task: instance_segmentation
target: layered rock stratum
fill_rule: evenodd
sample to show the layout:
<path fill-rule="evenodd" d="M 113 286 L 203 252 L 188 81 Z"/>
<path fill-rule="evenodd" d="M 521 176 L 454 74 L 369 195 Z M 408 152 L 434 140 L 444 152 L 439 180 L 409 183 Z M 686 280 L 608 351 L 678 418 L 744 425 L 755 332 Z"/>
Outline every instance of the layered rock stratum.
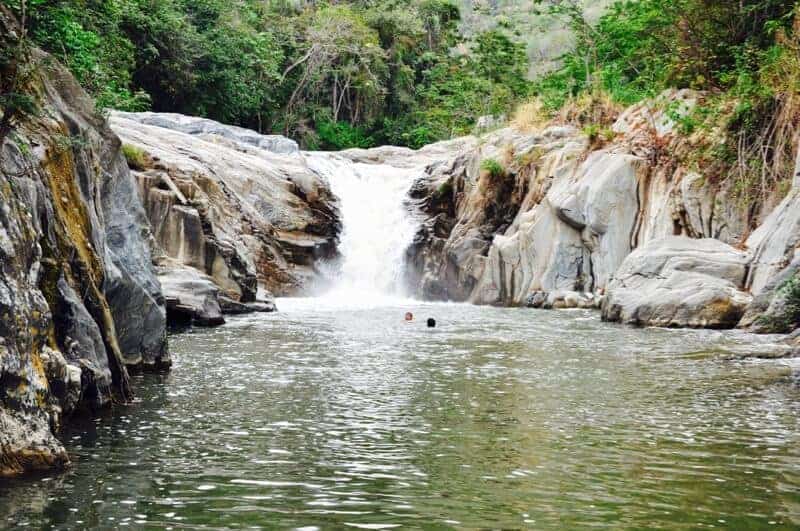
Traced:
<path fill-rule="evenodd" d="M 129 161 L 154 235 L 152 250 L 166 294 L 170 315 L 203 324 L 219 324 L 223 320 L 219 312 L 228 308 L 237 313 L 248 310 L 263 311 L 271 309 L 270 295 L 296 295 L 319 283 L 322 275 L 317 263 L 336 259 L 340 225 L 337 202 L 326 180 L 310 169 L 305 156 L 294 141 L 278 136 L 269 136 L 203 119 L 164 113 L 115 113 L 110 116 L 110 125 L 124 142 Z M 203 282 L 213 288 L 203 298 L 192 292 Z"/>

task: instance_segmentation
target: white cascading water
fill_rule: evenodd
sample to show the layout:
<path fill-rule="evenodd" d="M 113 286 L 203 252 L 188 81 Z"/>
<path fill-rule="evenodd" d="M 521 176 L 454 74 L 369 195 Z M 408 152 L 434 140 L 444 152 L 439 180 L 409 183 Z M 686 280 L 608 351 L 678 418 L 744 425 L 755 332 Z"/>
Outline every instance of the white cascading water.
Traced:
<path fill-rule="evenodd" d="M 342 261 L 331 291 L 325 295 L 354 304 L 364 303 L 373 304 L 378 301 L 403 298 L 404 293 L 402 279 L 405 251 L 413 239 L 417 226 L 415 219 L 408 211 L 405 202 L 408 191 L 416 177 L 420 174 L 419 170 L 380 165 L 354 163 L 336 155 L 316 153 L 308 155 L 309 167 L 327 179 L 334 194 L 339 198 L 342 227 L 339 250 L 342 256 Z"/>

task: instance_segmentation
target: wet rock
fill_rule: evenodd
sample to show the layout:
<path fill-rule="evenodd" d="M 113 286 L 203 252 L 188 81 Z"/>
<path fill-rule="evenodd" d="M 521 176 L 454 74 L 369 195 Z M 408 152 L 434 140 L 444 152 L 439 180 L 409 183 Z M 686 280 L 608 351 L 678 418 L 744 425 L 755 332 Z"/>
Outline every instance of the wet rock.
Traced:
<path fill-rule="evenodd" d="M 64 357 L 73 365 L 81 368 L 82 382 L 80 396 L 84 398 L 87 407 L 94 409 L 100 408 L 111 403 L 113 396 L 113 378 L 105 345 L 100 329 L 79 298 L 77 294 L 62 275 L 57 284 L 58 301 L 53 313 L 53 321 L 59 345 L 63 345 Z"/>
<path fill-rule="evenodd" d="M 68 416 L 77 409 L 84 394 L 82 383 L 82 369 L 74 363 L 69 363 L 61 353 L 48 347 L 44 347 L 40 355 L 51 391 L 59 403 L 63 415 Z"/>
<path fill-rule="evenodd" d="M 158 275 L 163 291 L 166 302 L 168 320 L 171 326 L 192 325 L 214 327 L 225 323 L 219 298 L 220 290 L 210 277 L 201 273 L 195 269 L 187 267 L 169 267 L 161 270 Z"/>
<path fill-rule="evenodd" d="M 241 303 L 227 298 L 227 297 L 222 296 L 218 298 L 221 309 L 224 314 L 228 314 L 237 315 L 253 313 L 269 313 L 277 311 L 277 308 L 273 300 L 262 300 L 250 303 Z"/>
<path fill-rule="evenodd" d="M 542 308 L 547 301 L 547 293 L 542 291 L 537 291 L 529 296 L 526 302 L 526 306 L 532 308 Z"/>
<path fill-rule="evenodd" d="M 683 237 L 672 237 L 650 242 L 627 257 L 610 284 L 602 308 L 603 319 L 641 326 L 725 328 L 736 327 L 751 300 L 751 296 L 743 290 L 748 262 L 748 255 L 714 239 L 691 239 Z"/>

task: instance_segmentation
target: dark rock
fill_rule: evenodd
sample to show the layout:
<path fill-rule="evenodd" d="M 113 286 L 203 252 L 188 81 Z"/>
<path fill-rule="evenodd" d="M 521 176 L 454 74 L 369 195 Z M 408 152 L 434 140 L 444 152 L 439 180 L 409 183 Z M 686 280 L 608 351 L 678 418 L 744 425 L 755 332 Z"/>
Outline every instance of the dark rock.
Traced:
<path fill-rule="evenodd" d="M 537 291 L 530 295 L 526 301 L 526 306 L 533 308 L 542 308 L 547 300 L 547 294 L 541 291 Z"/>
<path fill-rule="evenodd" d="M 237 315 L 253 313 L 267 313 L 274 312 L 278 309 L 273 301 L 258 301 L 250 303 L 241 303 L 220 295 L 219 302 L 223 314 L 228 314 Z"/>

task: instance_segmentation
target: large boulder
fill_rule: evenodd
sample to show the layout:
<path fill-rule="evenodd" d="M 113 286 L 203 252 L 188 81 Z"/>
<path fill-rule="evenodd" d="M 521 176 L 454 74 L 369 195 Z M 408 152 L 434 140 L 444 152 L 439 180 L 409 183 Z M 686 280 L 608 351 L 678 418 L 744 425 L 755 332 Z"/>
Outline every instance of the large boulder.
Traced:
<path fill-rule="evenodd" d="M 221 292 L 212 279 L 193 268 L 178 266 L 163 268 L 159 275 L 166 302 L 170 324 L 177 325 L 215 326 L 225 323 L 219 298 Z"/>
<path fill-rule="evenodd" d="M 641 326 L 712 328 L 731 328 L 736 326 L 751 300 L 751 296 L 743 290 L 749 259 L 747 254 L 715 239 L 692 239 L 684 237 L 671 237 L 653 241 L 630 254 L 619 268 L 609 286 L 602 307 L 602 319 Z"/>
<path fill-rule="evenodd" d="M 800 325 L 793 306 L 799 303 L 791 299 L 794 295 L 794 290 L 790 289 L 800 276 L 800 149 L 798 149 L 798 157 L 792 187 L 788 194 L 763 223 L 747 240 L 747 245 L 752 254 L 752 261 L 747 280 L 747 286 L 755 295 L 754 301 L 739 325 L 754 332 L 769 333 L 790 333 Z"/>

